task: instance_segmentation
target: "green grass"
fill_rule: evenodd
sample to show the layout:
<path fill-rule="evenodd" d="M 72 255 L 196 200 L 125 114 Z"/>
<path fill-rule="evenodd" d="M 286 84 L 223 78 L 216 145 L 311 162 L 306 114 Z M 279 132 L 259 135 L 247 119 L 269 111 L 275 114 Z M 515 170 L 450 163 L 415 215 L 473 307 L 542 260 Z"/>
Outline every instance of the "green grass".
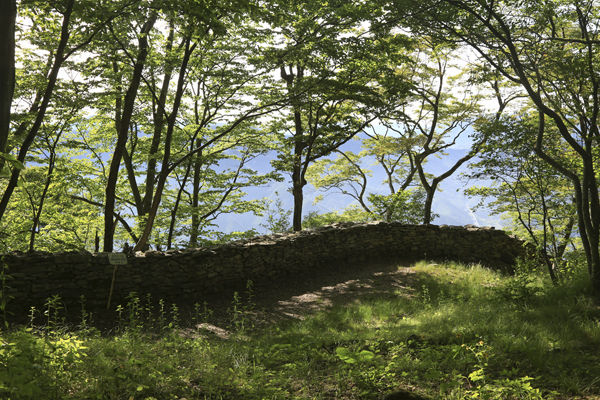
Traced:
<path fill-rule="evenodd" d="M 226 340 L 164 325 L 159 328 L 160 333 L 149 333 L 142 321 L 128 321 L 118 335 L 102 336 L 92 330 L 64 331 L 55 326 L 43 330 L 21 329 L 2 332 L 0 338 L 0 398 L 27 399 L 379 399 L 386 393 L 401 389 L 433 398 L 462 399 L 493 399 L 600 398 L 600 308 L 592 301 L 584 274 L 557 288 L 532 275 L 505 277 L 481 267 L 420 262 L 415 265 L 411 291 L 402 291 L 338 306 L 300 321 L 280 323 L 267 329 L 250 329 L 248 305 L 238 304 L 233 326 L 244 327 Z"/>

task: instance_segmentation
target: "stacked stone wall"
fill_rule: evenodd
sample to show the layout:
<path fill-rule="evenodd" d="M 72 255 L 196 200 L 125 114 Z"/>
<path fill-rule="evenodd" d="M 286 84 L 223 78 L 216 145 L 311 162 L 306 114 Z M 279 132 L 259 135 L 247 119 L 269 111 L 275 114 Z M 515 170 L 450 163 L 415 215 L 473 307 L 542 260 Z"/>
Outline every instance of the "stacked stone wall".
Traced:
<path fill-rule="evenodd" d="M 359 263 L 378 261 L 407 261 L 419 259 L 452 260 L 468 263 L 477 263 L 508 273 L 512 272 L 516 258 L 525 254 L 524 243 L 502 231 L 486 228 L 430 225 L 426 226 L 376 222 L 363 224 L 336 224 L 318 229 L 289 234 L 268 235 L 211 247 L 161 252 L 151 251 L 127 255 L 127 265 L 118 265 L 112 304 L 120 304 L 131 291 L 167 301 L 184 301 L 190 304 L 219 291 L 242 289 L 249 279 L 256 284 L 292 285 L 299 279 L 318 270 Z M 114 269 L 105 253 L 68 252 L 63 253 L 13 253 L 2 256 L 9 278 L 5 282 L 4 298 L 9 299 L 8 310 L 14 315 L 25 315 L 32 305 L 40 310 L 48 296 L 59 295 L 67 309 L 78 309 L 81 295 L 86 297 L 86 304 L 91 310 L 105 307 Z"/>

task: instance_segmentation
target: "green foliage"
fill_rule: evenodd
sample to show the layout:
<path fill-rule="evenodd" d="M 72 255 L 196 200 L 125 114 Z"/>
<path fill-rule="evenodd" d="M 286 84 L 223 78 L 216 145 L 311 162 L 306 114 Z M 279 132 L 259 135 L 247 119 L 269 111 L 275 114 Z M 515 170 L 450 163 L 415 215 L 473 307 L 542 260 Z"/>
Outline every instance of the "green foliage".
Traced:
<path fill-rule="evenodd" d="M 409 224 L 418 224 L 422 222 L 423 218 L 423 199 L 425 195 L 423 190 L 408 190 L 389 195 L 384 195 L 371 193 L 368 197 L 371 212 L 367 212 L 356 204 L 352 205 L 341 211 L 334 211 L 320 214 L 315 211 L 309 212 L 303 221 L 304 228 L 315 228 L 340 222 L 355 222 L 355 223 L 379 220 L 384 220 L 387 222 L 397 222 Z"/>
<path fill-rule="evenodd" d="M 541 257 L 547 257 L 553 265 L 553 272 L 558 279 L 568 279 L 571 274 L 571 269 L 567 264 L 568 253 L 580 246 L 577 236 L 575 201 L 570 181 L 555 171 L 533 152 L 537 136 L 537 120 L 527 109 L 523 109 L 521 114 L 504 117 L 497 121 L 483 125 L 481 129 L 488 138 L 478 161 L 471 166 L 470 177 L 479 178 L 491 176 L 494 181 L 490 185 L 472 187 L 466 190 L 467 195 L 481 199 L 476 207 L 489 209 L 492 215 L 500 215 L 507 221 L 512 232 L 524 238 L 536 247 Z M 555 130 L 548 129 L 547 135 L 552 137 L 552 147 L 548 151 L 561 158 L 565 164 L 572 163 L 573 156 L 560 140 Z"/>
<path fill-rule="evenodd" d="M 254 234 L 253 228 L 230 234 L 216 232 L 220 215 L 249 213 L 259 216 L 265 211 L 262 201 L 246 197 L 247 189 L 283 179 L 279 172 L 290 173 L 294 198 L 293 229 L 301 230 L 302 189 L 309 181 L 322 190 L 336 190 L 353 197 L 369 216 L 357 215 L 350 218 L 430 223 L 432 202 L 441 182 L 482 151 L 475 175 L 502 182 L 470 191 L 491 201 L 492 210 L 515 221 L 514 230 L 534 241 L 554 282 L 569 278 L 574 270 L 569 248 L 585 251 L 594 283 L 600 285 L 596 215 L 600 213 L 598 194 L 598 59 L 596 29 L 598 6 L 594 1 L 499 2 L 470 0 L 345 2 L 308 0 L 257 2 L 248 0 L 212 1 L 58 1 L 38 0 L 13 2 L 18 9 L 15 58 L 1 62 L 16 66 L 14 101 L 2 107 L 10 112 L 8 141 L 0 153 L 0 245 L 7 250 L 95 250 L 96 240 L 103 236 L 109 249 L 136 241 L 136 249 L 185 247 Z M 426 161 L 459 144 L 473 147 L 453 165 L 436 176 L 427 172 Z M 368 158 L 385 170 L 389 195 L 367 191 Z M 272 172 L 259 172 L 251 166 L 255 158 L 277 153 Z M 358 154 L 338 150 L 352 138 L 360 136 L 363 145 Z M 268 230 L 286 231 L 285 220 L 268 216 Z M 320 218 L 343 220 L 349 212 Z M 463 62 L 472 56 L 466 45 L 482 57 Z M 413 189 L 417 178 L 426 195 Z M 490 97 L 499 104 L 489 108 Z M 326 160 L 335 151 L 340 157 Z"/>
<path fill-rule="evenodd" d="M 344 4 L 310 1 L 276 2 L 266 12 L 266 18 L 272 25 L 263 57 L 255 59 L 257 64 L 278 71 L 280 80 L 268 97 L 276 96 L 285 101 L 286 108 L 270 124 L 277 143 L 277 159 L 270 162 L 275 169 L 290 174 L 293 188 L 294 204 L 293 229 L 301 230 L 301 197 L 303 189 L 307 182 L 306 175 L 311 165 L 320 159 L 328 156 L 361 132 L 385 110 L 395 106 L 396 101 L 406 93 L 397 89 L 402 85 L 396 85 L 393 90 L 386 90 L 378 84 L 382 77 L 393 73 L 393 67 L 390 62 L 403 50 L 407 40 L 379 40 L 377 33 L 365 29 L 366 12 L 378 12 L 379 5 L 351 3 Z M 398 33 L 396 37 L 405 37 Z"/>
<path fill-rule="evenodd" d="M 24 164 L 20 161 L 13 155 L 9 153 L 6 153 L 0 152 L 0 158 L 7 162 L 11 165 L 12 168 L 20 169 L 21 170 L 25 168 Z"/>
<path fill-rule="evenodd" d="M 91 330 L 70 332 L 60 329 L 37 331 L 30 328 L 4 331 L 0 335 L 0 395 L 7 398 L 116 399 L 234 398 L 255 399 L 380 399 L 383 394 L 407 389 L 430 398 L 451 399 L 518 399 L 529 400 L 598 396 L 600 389 L 596 378 L 599 373 L 600 315 L 589 290 L 584 271 L 577 271 L 576 278 L 560 287 L 526 276 L 507 277 L 481 267 L 421 262 L 414 265 L 406 287 L 375 296 L 356 293 L 352 303 L 341 303 L 300 320 L 269 323 L 265 329 L 254 327 L 254 289 L 250 285 L 243 296 L 238 294 L 233 300 L 228 318 L 233 331 L 227 339 L 204 335 L 201 329 L 189 330 L 176 327 L 183 322 L 174 307 L 132 294 L 122 310 L 122 328 L 112 335 L 102 335 Z M 211 313 L 197 304 L 196 321 L 204 320 Z"/>
<path fill-rule="evenodd" d="M 463 345 L 455 351 L 454 357 L 473 357 L 475 362 L 473 366 L 474 370 L 466 376 L 459 374 L 455 376 L 456 381 L 448 385 L 449 389 L 454 383 L 458 383 L 470 389 L 456 388 L 446 397 L 449 399 L 520 399 L 541 400 L 550 396 L 543 397 L 540 389 L 533 387 L 531 383 L 535 380 L 528 376 L 521 377 L 514 379 L 511 378 L 491 379 L 485 375 L 489 365 L 488 360 L 493 358 L 492 349 L 481 340 L 474 345 Z M 472 353 L 467 355 L 459 354 L 463 352 Z M 558 393 L 550 393 L 553 395 Z"/>
<path fill-rule="evenodd" d="M 432 7 L 428 1 L 411 3 L 420 8 L 410 25 L 426 28 L 439 37 L 452 37 L 451 41 L 466 42 L 479 56 L 487 61 L 487 73 L 479 78 L 496 77 L 494 91 L 499 103 L 507 96 L 504 88 L 513 83 L 516 90 L 507 98 L 524 98 L 511 114 L 530 128 L 525 130 L 521 136 L 528 137 L 529 145 L 542 160 L 545 168 L 553 172 L 559 180 L 567 180 L 570 184 L 568 192 L 574 200 L 580 238 L 585 241 L 584 245 L 590 276 L 596 290 L 600 292 L 600 262 L 597 224 L 592 221 L 600 211 L 600 199 L 597 194 L 600 175 L 596 117 L 600 104 L 597 80 L 599 62 L 597 47 L 589 33 L 593 31 L 600 11 L 597 2 L 590 0 L 573 2 L 560 0 L 544 2 L 542 7 L 538 1 L 504 2 L 468 0 L 442 1 L 443 7 Z M 548 270 L 554 281 L 560 280 L 553 273 L 552 262 L 548 262 Z M 554 236 L 551 227 L 544 227 L 545 236 Z M 553 194 L 547 192 L 538 197 L 552 200 Z M 524 208 L 521 213 L 526 215 L 529 208 Z M 539 248 L 545 249 L 548 243 L 543 243 Z M 557 265 L 561 257 L 553 257 Z M 551 191 L 558 187 L 551 184 Z M 523 196 L 520 190 L 516 197 Z M 536 238 L 533 231 L 529 236 Z M 534 131 L 530 137 L 527 131 Z M 538 206 L 544 203 L 537 200 Z"/>
<path fill-rule="evenodd" d="M 337 150 L 338 157 L 334 159 L 323 158 L 314 162 L 307 171 L 306 176 L 307 180 L 316 188 L 323 192 L 336 191 L 344 195 L 352 198 L 360 203 L 364 204 L 364 197 L 366 192 L 367 180 L 372 174 L 371 170 L 366 169 L 362 166 L 362 162 L 367 155 L 366 151 L 361 151 L 358 155 L 348 151 L 342 151 Z M 318 197 L 316 201 L 321 199 Z"/>
<path fill-rule="evenodd" d="M 263 215 L 266 217 L 265 222 L 260 225 L 271 233 L 283 233 L 291 230 L 291 225 L 290 221 L 292 214 L 292 210 L 284 208 L 283 203 L 279 197 L 278 192 L 275 193 L 276 200 L 266 199 L 267 205 Z"/>
<path fill-rule="evenodd" d="M 55 295 L 46 299 L 43 313 L 45 320 L 44 328 L 47 332 L 51 332 L 57 330 L 62 325 L 64 325 L 64 318 L 62 314 L 64 307 L 61 299 L 59 295 Z"/>
<path fill-rule="evenodd" d="M 10 289 L 9 281 L 13 278 L 9 273 L 8 266 L 0 260 L 1 264 L 0 275 L 0 313 L 2 317 L 2 324 L 3 328 L 9 328 L 8 319 L 7 305 L 13 297 L 8 293 Z"/>
<path fill-rule="evenodd" d="M 254 285 L 250 279 L 246 285 L 245 299 L 238 292 L 234 292 L 231 304 L 227 311 L 229 315 L 229 324 L 231 329 L 235 332 L 241 334 L 245 334 L 248 330 L 254 328 L 254 322 L 251 317 L 252 314 L 255 310 L 255 306 L 253 298 L 254 296 Z"/>
<path fill-rule="evenodd" d="M 87 348 L 82 340 L 75 335 L 69 334 L 52 335 L 41 337 L 32 334 L 31 328 L 10 333 L 0 339 L 0 394 L 12 399 L 49 398 L 57 398 L 62 397 L 61 393 L 66 393 L 77 378 L 77 372 L 84 364 L 87 358 Z"/>
<path fill-rule="evenodd" d="M 363 350 L 356 352 L 349 349 L 345 347 L 336 347 L 335 352 L 337 357 L 344 362 L 349 364 L 364 363 L 371 361 L 375 358 L 375 354 L 371 351 L 367 350 Z"/>
<path fill-rule="evenodd" d="M 308 181 L 325 190 L 335 189 L 355 198 L 362 208 L 308 215 L 305 226 L 314 227 L 335 222 L 381 219 L 404 222 L 430 221 L 430 203 L 438 185 L 478 152 L 482 154 L 473 177 L 494 179 L 499 184 L 470 190 L 470 194 L 493 200 L 485 205 L 512 220 L 515 232 L 530 237 L 557 286 L 553 288 L 539 276 L 539 259 L 522 262 L 515 277 L 503 277 L 475 266 L 418 264 L 408 291 L 340 306 L 294 323 L 277 325 L 268 333 L 253 330 L 252 288 L 246 300 L 236 293 L 228 313 L 233 335 L 226 343 L 180 333 L 185 322 L 180 305 L 131 294 L 116 310 L 118 318 L 115 336 L 98 336 L 82 299 L 81 331 L 67 332 L 60 297 L 50 297 L 41 310 L 30 309 L 30 328 L 0 333 L 0 395 L 9 398 L 282 398 L 377 398 L 400 385 L 417 387 L 427 395 L 455 398 L 543 398 L 598 395 L 600 329 L 598 310 L 580 273 L 585 258 L 598 288 L 599 267 L 591 254 L 598 249 L 598 163 L 597 5 L 592 1 L 435 1 L 362 2 L 298 0 L 256 3 L 252 1 L 18 1 L 16 83 L 7 147 L 0 154 L 1 181 L 0 244 L 3 250 L 92 250 L 104 221 L 118 220 L 115 242 L 137 241 L 142 231 L 154 246 L 179 247 L 254 235 L 255 230 L 225 234 L 214 231 L 220 214 L 266 212 L 263 202 L 246 199 L 246 188 L 282 179 L 277 172 L 260 174 L 250 166 L 255 157 L 277 151 L 274 169 L 291 173 L 296 198 Z M 439 176 L 427 174 L 424 162 L 454 145 L 474 127 L 473 150 Z M 390 195 L 368 193 L 365 160 L 371 156 L 386 172 Z M 456 73 L 452 62 L 465 53 L 458 43 L 468 43 L 489 63 Z M 120 126 L 126 139 L 121 172 L 109 186 L 108 161 L 115 152 L 115 138 Z M 289 230 L 288 213 L 277 201 L 267 211 L 267 229 L 276 232 Z M 361 153 L 339 153 L 338 159 L 323 159 L 360 132 L 366 135 Z M 5 324 L 11 276 L 4 265 L 0 274 L 0 308 Z M 485 97 L 476 90 L 489 83 L 499 105 L 496 114 L 482 116 Z M 507 118 L 501 115 L 508 104 L 526 93 L 533 106 L 521 102 Z M 366 134 L 369 123 L 378 120 L 386 126 L 386 134 Z M 137 66 L 135 61 L 142 41 L 148 41 L 148 56 Z M 195 306 L 195 323 L 210 318 L 210 311 Z M 127 89 L 136 70 L 142 78 L 140 88 Z M 118 202 L 113 213 L 104 202 L 114 194 Z M 139 29 L 156 18 L 157 22 L 147 35 Z M 127 98 L 132 117 L 122 124 Z M 425 191 L 410 189 L 416 175 Z M 184 51 L 192 54 L 184 70 Z"/>
<path fill-rule="evenodd" d="M 372 216 L 357 206 L 350 206 L 341 212 L 335 211 L 320 214 L 316 211 L 309 212 L 303 221 L 303 226 L 306 228 L 316 228 L 340 222 L 364 222 L 372 220 Z"/>
<path fill-rule="evenodd" d="M 424 213 L 424 209 L 423 204 L 425 200 L 426 194 L 422 189 L 408 190 L 400 191 L 390 195 L 382 195 L 373 193 L 368 196 L 368 200 L 372 207 L 374 219 L 384 220 L 387 222 L 398 222 L 408 224 L 418 224 L 423 221 Z M 432 217 L 435 218 L 435 213 Z"/>

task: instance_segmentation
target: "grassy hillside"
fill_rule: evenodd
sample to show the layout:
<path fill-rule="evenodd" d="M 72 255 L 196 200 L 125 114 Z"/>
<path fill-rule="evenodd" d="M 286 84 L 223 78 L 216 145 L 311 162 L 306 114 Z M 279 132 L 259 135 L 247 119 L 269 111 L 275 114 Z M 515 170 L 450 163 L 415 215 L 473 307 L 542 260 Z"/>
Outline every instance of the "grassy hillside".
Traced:
<path fill-rule="evenodd" d="M 147 318 L 143 300 L 132 297 L 128 305 L 122 307 L 120 321 L 110 335 L 103 335 L 86 325 L 86 311 L 82 311 L 82 328 L 68 330 L 58 323 L 51 303 L 46 326 L 4 330 L 0 338 L 0 398 L 18 399 L 379 399 L 392 392 L 403 391 L 427 398 L 458 399 L 527 399 L 600 398 L 600 309 L 586 293 L 586 280 L 577 278 L 557 288 L 532 275 L 505 277 L 477 266 L 441 265 L 422 262 L 414 265 L 406 285 L 385 293 L 359 298 L 344 304 L 335 304 L 303 318 L 272 323 L 258 320 L 252 301 L 236 297 L 229 308 L 225 331 L 203 322 L 211 313 L 199 307 L 193 318 L 198 328 L 184 328 L 176 309 L 155 310 L 153 319 Z M 399 394 L 389 399 L 410 398 Z"/>

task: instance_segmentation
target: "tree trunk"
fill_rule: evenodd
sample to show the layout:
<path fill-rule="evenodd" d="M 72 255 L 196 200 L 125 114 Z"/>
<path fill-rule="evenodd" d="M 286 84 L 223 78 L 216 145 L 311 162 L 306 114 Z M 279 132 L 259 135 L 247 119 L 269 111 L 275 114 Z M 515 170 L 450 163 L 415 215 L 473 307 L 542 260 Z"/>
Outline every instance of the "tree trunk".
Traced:
<path fill-rule="evenodd" d="M 593 146 L 589 143 L 586 144 L 588 156 L 584 172 L 586 188 L 588 195 L 586 207 L 590 207 L 587 211 L 586 216 L 589 220 L 587 229 L 590 242 L 592 269 L 591 279 L 595 294 L 600 296 L 600 250 L 599 246 L 600 240 L 600 198 L 599 200 L 596 172 L 594 168 L 594 158 L 592 154 Z"/>
<path fill-rule="evenodd" d="M 424 206 L 424 215 L 423 224 L 428 225 L 431 223 L 432 217 L 432 204 L 435 193 L 437 186 L 437 182 L 435 182 L 430 186 L 426 187 L 426 198 Z"/>
<path fill-rule="evenodd" d="M 202 162 L 202 150 L 200 150 L 195 157 L 194 164 L 192 202 L 192 218 L 189 242 L 189 247 L 197 247 L 198 241 L 200 219 L 198 214 L 201 172 Z M 201 148 L 201 139 L 196 139 L 196 148 Z"/>
<path fill-rule="evenodd" d="M 35 94 L 27 112 L 27 115 L 35 116 L 40 109 L 40 105 L 43 99 L 44 93 L 46 92 L 46 88 L 42 87 L 38 87 L 35 92 Z M 28 119 L 24 120 L 16 128 L 13 133 L 13 137 L 18 138 L 26 135 L 27 130 L 29 123 Z M 46 63 L 43 69 L 39 75 L 48 76 L 53 67 L 55 58 L 53 54 L 49 53 Z M 0 170 L 2 172 L 7 161 L 0 157 Z M 6 145 L 3 152 L 8 153 L 12 150 L 11 146 Z"/>
<path fill-rule="evenodd" d="M 29 149 L 37 135 L 44 119 L 47 109 L 55 87 L 59 71 L 65 61 L 64 57 L 65 51 L 70 35 L 69 29 L 74 0 L 68 2 L 63 18 L 61 29 L 61 37 L 54 57 L 54 61 L 49 75 L 47 84 L 35 119 L 29 131 L 21 145 L 17 158 L 23 164 Z M 0 202 L 0 220 L 2 219 L 14 190 L 17 186 L 20 173 L 20 169 L 13 168 L 11 175 Z"/>
<path fill-rule="evenodd" d="M 598 246 L 592 252 L 591 260 L 592 264 L 591 268 L 593 272 L 591 277 L 592 285 L 595 294 L 598 296 L 600 295 L 600 255 L 598 251 Z"/>
<path fill-rule="evenodd" d="M 294 200 L 293 219 L 293 231 L 297 232 L 302 230 L 302 220 L 303 198 L 303 188 L 307 183 L 304 177 L 304 172 L 306 168 L 303 168 L 302 157 L 302 152 L 304 151 L 305 145 L 303 141 L 303 131 L 299 112 L 295 112 L 295 119 L 296 131 L 295 140 L 294 159 L 292 177 L 292 192 Z"/>
<path fill-rule="evenodd" d="M 15 83 L 15 25 L 17 8 L 16 5 L 16 0 L 4 0 L 0 2 L 0 37 L 5 39 L 0 40 L 0 80 L 0 152 L 5 152 L 10 128 L 10 115 Z"/>
<path fill-rule="evenodd" d="M 304 129 L 302 122 L 299 100 L 295 97 L 296 85 L 302 81 L 304 74 L 304 67 L 298 66 L 295 75 L 293 69 L 291 65 L 289 74 L 283 65 L 280 70 L 281 77 L 286 83 L 287 89 L 293 109 L 294 119 L 294 147 L 292 173 L 292 192 L 294 200 L 293 217 L 293 230 L 297 232 L 302 230 L 303 187 L 306 183 L 302 172 L 303 170 L 302 154 L 307 145 L 305 142 Z"/>
<path fill-rule="evenodd" d="M 419 177 L 427 195 L 424 207 L 424 224 L 430 224 L 432 219 L 432 204 L 436 189 L 440 182 L 441 182 L 453 174 L 457 169 L 476 155 L 479 149 L 472 149 L 469 153 L 458 160 L 456 162 L 451 168 L 433 179 L 431 184 L 428 183 L 422 164 L 428 154 L 427 150 L 414 159 L 417 167 Z"/>
<path fill-rule="evenodd" d="M 302 219 L 303 197 L 303 188 L 304 184 L 300 177 L 294 176 L 293 179 L 293 187 L 292 191 L 294 200 L 293 219 L 293 231 L 297 232 L 302 230 Z M 300 175 L 299 172 L 294 171 L 294 175 Z"/>
<path fill-rule="evenodd" d="M 190 166 L 188 164 L 184 178 L 181 184 L 177 194 L 175 203 L 171 212 L 171 216 L 167 240 L 167 250 L 171 250 L 174 234 L 174 230 L 176 221 L 177 213 L 181 200 L 181 198 L 191 170 Z"/>
<path fill-rule="evenodd" d="M 167 39 L 165 69 L 162 86 L 157 103 L 157 109 L 154 114 L 154 130 L 148 157 L 147 171 L 145 183 L 145 191 L 141 208 L 140 216 L 147 214 L 151 208 L 155 186 L 157 162 L 156 152 L 158 152 L 165 123 L 166 105 L 168 90 L 171 80 L 173 70 L 175 65 L 171 61 L 169 57 L 172 49 L 174 37 L 174 28 L 171 22 L 169 34 Z"/>
<path fill-rule="evenodd" d="M 29 245 L 29 251 L 32 252 L 34 251 L 35 243 L 35 239 L 37 232 L 39 228 L 40 221 L 45 201 L 50 185 L 52 181 L 52 175 L 55 167 L 56 153 L 56 148 L 62 134 L 63 130 L 61 130 L 58 134 L 56 139 L 50 149 L 50 156 L 47 175 L 42 194 L 39 201 L 38 207 L 33 219 Z"/>
<path fill-rule="evenodd" d="M 152 14 L 143 26 L 140 35 L 138 53 L 132 76 L 130 85 L 124 99 L 123 110 L 119 123 L 118 136 L 110 166 L 109 174 L 105 191 L 105 206 L 104 215 L 105 219 L 104 230 L 104 244 L 103 248 L 105 252 L 112 252 L 114 243 L 114 233 L 115 223 L 113 215 L 115 211 L 116 187 L 120 165 L 125 149 L 130 122 L 133 113 L 134 105 L 140 83 L 143 70 L 148 52 L 148 42 L 147 37 L 157 18 L 156 14 Z"/>
<path fill-rule="evenodd" d="M 564 234 L 562 238 L 562 242 L 558 243 L 557 244 L 555 252 L 555 259 L 562 259 L 571 238 L 572 233 L 575 222 L 575 217 L 571 216 L 568 221 Z"/>
<path fill-rule="evenodd" d="M 150 237 L 160 204 L 163 191 L 170 171 L 169 166 L 170 156 L 170 152 L 175 125 L 185 86 L 186 69 L 191 55 L 195 50 L 197 42 L 190 46 L 191 40 L 189 36 L 185 40 L 185 52 L 179 70 L 179 75 L 177 87 L 173 103 L 173 108 L 169 116 L 167 130 L 165 137 L 164 155 L 162 161 L 161 169 L 153 198 L 152 205 L 148 213 L 144 228 L 139 240 L 134 247 L 134 251 L 138 251 L 147 246 L 148 241 Z"/>
<path fill-rule="evenodd" d="M 543 259 L 546 264 L 552 283 L 556 286 L 558 283 L 558 279 L 556 275 L 554 268 L 554 264 L 548 255 L 548 223 L 549 225 L 548 208 L 545 199 L 545 194 L 542 189 L 541 192 L 542 213 L 543 229 L 543 237 L 541 249 Z"/>

